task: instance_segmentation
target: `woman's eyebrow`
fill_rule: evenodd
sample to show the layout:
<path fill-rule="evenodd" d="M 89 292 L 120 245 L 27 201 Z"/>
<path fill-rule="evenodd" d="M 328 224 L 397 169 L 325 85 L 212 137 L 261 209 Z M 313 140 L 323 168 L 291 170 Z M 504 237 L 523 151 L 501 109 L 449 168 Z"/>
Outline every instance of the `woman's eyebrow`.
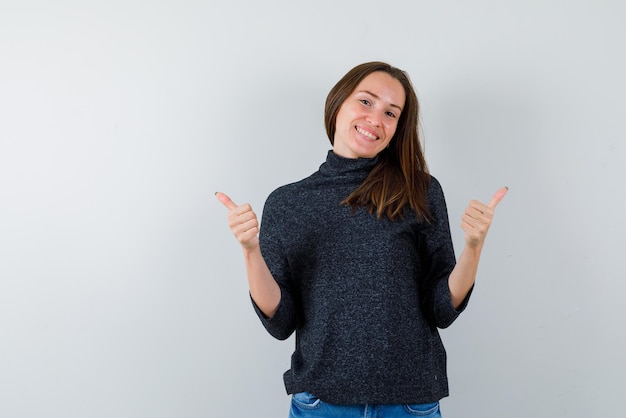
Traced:
<path fill-rule="evenodd" d="M 362 90 L 358 92 L 360 92 L 368 94 L 378 100 L 380 99 L 379 96 L 378 96 L 370 91 L 366 90 Z M 396 104 L 390 103 L 390 106 L 394 107 L 402 111 L 402 108 Z"/>

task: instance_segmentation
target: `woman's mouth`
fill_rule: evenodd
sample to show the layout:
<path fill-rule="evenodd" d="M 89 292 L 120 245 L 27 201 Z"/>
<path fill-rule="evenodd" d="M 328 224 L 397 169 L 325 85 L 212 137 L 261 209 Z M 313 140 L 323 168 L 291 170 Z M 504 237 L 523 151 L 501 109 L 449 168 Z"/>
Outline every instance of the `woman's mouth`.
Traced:
<path fill-rule="evenodd" d="M 378 140 L 379 138 L 379 137 L 372 133 L 361 128 L 357 126 L 355 128 L 358 133 L 372 140 Z"/>

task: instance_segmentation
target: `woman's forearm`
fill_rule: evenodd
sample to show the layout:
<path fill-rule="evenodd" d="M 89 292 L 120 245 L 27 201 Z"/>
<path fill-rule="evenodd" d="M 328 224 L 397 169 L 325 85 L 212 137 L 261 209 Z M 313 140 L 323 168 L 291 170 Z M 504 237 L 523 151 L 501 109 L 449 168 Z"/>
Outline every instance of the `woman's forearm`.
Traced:
<path fill-rule="evenodd" d="M 482 249 L 482 245 L 476 246 L 470 246 L 466 245 L 449 277 L 449 287 L 453 306 L 458 309 L 467 296 L 475 282 L 480 256 Z"/>
<path fill-rule="evenodd" d="M 244 255 L 251 297 L 266 317 L 271 317 L 275 314 L 281 299 L 281 290 L 271 273 L 261 253 L 258 235 L 259 231 L 259 225 L 257 217 L 250 204 L 236 205 L 225 193 L 217 192 L 215 197 L 229 210 L 228 219 L 231 230 L 241 245 Z"/>
<path fill-rule="evenodd" d="M 244 248 L 244 256 L 249 286 L 250 294 L 256 304 L 266 317 L 270 318 L 275 314 L 281 299 L 281 290 L 271 273 L 265 261 L 262 256 L 259 245 L 249 248 Z"/>
<path fill-rule="evenodd" d="M 490 202 L 486 205 L 476 200 L 472 200 L 462 216 L 461 226 L 465 233 L 464 239 L 465 243 L 465 247 L 459 258 L 455 267 L 449 277 L 449 285 L 453 306 L 458 309 L 468 294 L 475 282 L 480 257 L 487 234 L 493 218 L 495 208 L 504 197 L 508 191 L 508 187 L 502 187 L 495 193 Z"/>

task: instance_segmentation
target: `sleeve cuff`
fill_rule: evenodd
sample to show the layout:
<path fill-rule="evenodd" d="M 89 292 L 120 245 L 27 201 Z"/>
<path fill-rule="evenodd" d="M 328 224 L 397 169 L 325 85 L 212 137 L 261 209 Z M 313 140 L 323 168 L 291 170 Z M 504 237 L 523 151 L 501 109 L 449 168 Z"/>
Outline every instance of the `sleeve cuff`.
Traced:
<path fill-rule="evenodd" d="M 474 285 L 470 290 L 458 308 L 455 308 L 452 303 L 452 300 L 449 288 L 448 279 L 438 281 L 434 294 L 434 316 L 437 328 L 448 328 L 466 308 L 473 290 Z"/>
<path fill-rule="evenodd" d="M 268 317 L 263 313 L 250 294 L 250 299 L 254 309 L 261 322 L 270 335 L 280 340 L 285 340 L 294 332 L 295 328 L 294 312 L 291 302 L 290 304 L 289 299 L 281 287 L 281 298 L 276 311 L 272 317 Z"/>

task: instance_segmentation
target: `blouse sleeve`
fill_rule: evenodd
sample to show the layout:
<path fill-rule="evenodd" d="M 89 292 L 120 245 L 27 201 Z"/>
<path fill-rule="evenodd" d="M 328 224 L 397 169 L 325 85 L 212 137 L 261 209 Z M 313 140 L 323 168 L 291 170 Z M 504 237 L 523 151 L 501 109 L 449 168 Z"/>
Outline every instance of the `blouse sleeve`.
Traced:
<path fill-rule="evenodd" d="M 426 253 L 424 258 L 427 269 L 426 277 L 423 283 L 423 292 L 422 305 L 426 316 L 433 326 L 444 328 L 450 326 L 467 306 L 472 289 L 459 307 L 455 309 L 453 305 L 448 283 L 449 277 L 456 263 L 445 199 L 440 183 L 432 176 L 428 197 L 429 207 L 432 217 L 422 236 Z"/>
<path fill-rule="evenodd" d="M 295 331 L 297 324 L 297 319 L 295 297 L 286 254 L 282 245 L 284 234 L 284 222 L 281 221 L 284 209 L 281 205 L 275 191 L 268 198 L 264 206 L 259 236 L 261 252 L 266 263 L 273 277 L 279 285 L 281 293 L 281 298 L 277 309 L 273 316 L 269 318 L 261 311 L 252 298 L 251 299 L 254 309 L 266 330 L 274 337 L 280 340 L 286 339 Z"/>

